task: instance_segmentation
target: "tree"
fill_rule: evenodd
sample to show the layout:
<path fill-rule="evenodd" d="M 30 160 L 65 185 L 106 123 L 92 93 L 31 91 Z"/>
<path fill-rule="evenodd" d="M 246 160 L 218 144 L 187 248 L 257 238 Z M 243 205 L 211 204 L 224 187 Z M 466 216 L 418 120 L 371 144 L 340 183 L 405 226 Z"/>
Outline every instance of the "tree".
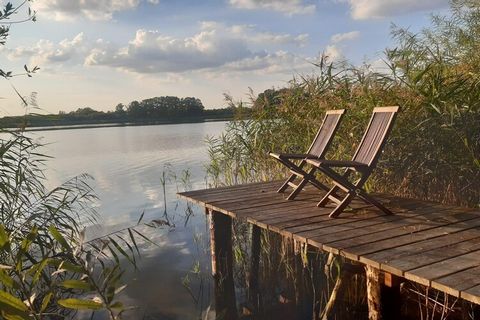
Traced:
<path fill-rule="evenodd" d="M 129 116 L 131 116 L 140 118 L 141 117 L 145 114 L 144 113 L 140 104 L 138 101 L 133 101 L 128 105 L 127 112 Z"/>
<path fill-rule="evenodd" d="M 126 109 L 125 105 L 121 103 L 120 103 L 116 105 L 115 110 L 116 113 L 123 114 L 125 113 Z"/>

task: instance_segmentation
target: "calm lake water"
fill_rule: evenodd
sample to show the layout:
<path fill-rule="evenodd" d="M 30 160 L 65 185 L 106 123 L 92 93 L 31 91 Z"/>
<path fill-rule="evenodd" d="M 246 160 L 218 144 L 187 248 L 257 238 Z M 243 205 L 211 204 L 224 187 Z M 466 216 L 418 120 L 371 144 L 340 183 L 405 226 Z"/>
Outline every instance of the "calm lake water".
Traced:
<path fill-rule="evenodd" d="M 193 207 L 191 213 L 187 212 L 185 201 L 178 201 L 174 193 L 185 189 L 185 170 L 188 170 L 190 188 L 195 189 L 206 187 L 205 166 L 208 162 L 207 147 L 205 141 L 206 136 L 219 135 L 225 128 L 225 122 L 208 122 L 204 123 L 146 126 L 99 128 L 31 132 L 47 144 L 46 152 L 54 158 L 48 162 L 47 178 L 49 186 L 53 187 L 78 174 L 89 173 L 94 179 L 91 184 L 99 197 L 97 208 L 101 218 L 98 225 L 89 230 L 90 234 L 97 236 L 135 224 L 144 211 L 144 222 L 155 220 L 167 221 L 172 225 L 156 228 L 141 228 L 159 247 L 145 244 L 138 272 L 128 273 L 129 285 L 123 294 L 123 301 L 139 307 L 126 318 L 135 319 L 195 319 L 204 318 L 210 306 L 212 291 L 208 269 L 208 235 L 205 217 L 198 207 Z M 166 176 L 165 195 L 162 180 Z M 197 274 L 199 268 L 203 271 Z"/>

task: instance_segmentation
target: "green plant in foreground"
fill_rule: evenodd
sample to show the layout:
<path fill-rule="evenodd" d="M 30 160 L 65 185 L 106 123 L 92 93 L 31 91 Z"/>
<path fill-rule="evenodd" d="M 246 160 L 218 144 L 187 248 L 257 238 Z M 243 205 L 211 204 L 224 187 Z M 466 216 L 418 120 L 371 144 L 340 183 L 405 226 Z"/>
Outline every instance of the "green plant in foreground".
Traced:
<path fill-rule="evenodd" d="M 118 319 L 126 309 L 116 295 L 126 287 L 121 278 L 125 270 L 121 260 L 126 260 L 136 267 L 136 260 L 140 252 L 137 243 L 149 240 L 134 228 L 127 228 L 103 237 L 90 240 L 85 239 L 85 227 L 95 222 L 97 217 L 92 205 L 96 198 L 88 184 L 88 176 L 84 175 L 72 179 L 52 190 L 47 190 L 44 185 L 43 163 L 47 158 L 38 152 L 39 145 L 21 133 L 4 133 L 8 137 L 0 141 L 0 316 L 6 319 L 49 319 L 72 318 L 78 310 L 106 311 L 111 319 Z"/>

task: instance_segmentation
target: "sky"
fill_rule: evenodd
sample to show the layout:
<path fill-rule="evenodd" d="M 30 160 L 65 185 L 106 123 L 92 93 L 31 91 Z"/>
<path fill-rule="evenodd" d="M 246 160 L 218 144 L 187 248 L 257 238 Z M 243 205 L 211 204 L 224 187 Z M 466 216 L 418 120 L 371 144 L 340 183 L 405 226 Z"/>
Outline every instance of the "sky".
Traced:
<path fill-rule="evenodd" d="M 449 0 L 117 0 L 34 0 L 31 5 L 37 12 L 37 21 L 12 25 L 7 45 L 0 47 L 0 69 L 21 73 L 25 64 L 42 68 L 31 78 L 19 76 L 9 81 L 0 80 L 0 116 L 20 115 L 26 112 L 11 85 L 37 105 L 40 113 L 68 112 L 81 107 L 88 107 L 105 111 L 114 109 L 117 104 L 158 96 L 171 95 L 182 97 L 193 96 L 201 99 L 206 108 L 225 107 L 224 92 L 239 100 L 247 101 L 250 88 L 256 95 L 267 89 L 283 87 L 296 75 L 314 73 L 313 63 L 324 53 L 333 61 L 346 59 L 357 66 L 365 62 L 380 67 L 385 48 L 394 45 L 390 35 L 392 24 L 417 32 L 428 25 L 432 13 L 446 14 Z M 20 11 L 14 19 L 22 19 L 25 13 Z"/>

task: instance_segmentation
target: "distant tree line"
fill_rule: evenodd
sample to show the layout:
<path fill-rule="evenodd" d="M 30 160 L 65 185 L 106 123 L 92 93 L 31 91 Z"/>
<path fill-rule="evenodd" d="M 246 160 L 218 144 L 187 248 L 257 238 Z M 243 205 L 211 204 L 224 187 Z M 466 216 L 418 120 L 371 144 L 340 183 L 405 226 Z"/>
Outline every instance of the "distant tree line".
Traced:
<path fill-rule="evenodd" d="M 235 113 L 235 107 L 230 107 L 214 109 L 205 109 L 200 99 L 193 97 L 189 97 L 181 98 L 173 96 L 163 96 L 146 99 L 141 101 L 133 101 L 126 105 L 121 103 L 118 104 L 113 111 L 98 111 L 88 107 L 83 107 L 71 112 L 67 112 L 61 111 L 57 114 L 40 115 L 38 114 L 31 114 L 24 116 L 11 116 L 0 118 L 0 127 L 6 128 L 23 127 L 51 126 L 64 125 L 123 123 L 166 123 L 190 121 L 200 121 L 222 119 L 228 120 L 232 119 Z"/>

